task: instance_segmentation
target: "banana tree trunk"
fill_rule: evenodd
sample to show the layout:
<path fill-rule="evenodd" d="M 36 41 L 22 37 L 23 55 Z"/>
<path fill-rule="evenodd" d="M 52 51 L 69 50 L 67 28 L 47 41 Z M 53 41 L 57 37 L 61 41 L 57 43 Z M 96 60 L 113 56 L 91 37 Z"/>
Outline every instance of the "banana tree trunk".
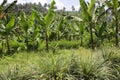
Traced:
<path fill-rule="evenodd" d="M 6 39 L 7 49 L 8 51 L 7 52 L 9 56 L 11 52 L 10 49 L 9 40 L 7 35 Z"/>
<path fill-rule="evenodd" d="M 119 36 L 118 29 L 119 29 L 118 24 L 118 17 L 116 13 L 115 15 L 115 19 L 116 31 L 115 36 L 116 42 L 115 43 L 117 48 L 119 46 L 118 41 L 119 43 L 118 38 L 118 34 Z"/>
<path fill-rule="evenodd" d="M 90 41 L 91 49 L 94 49 L 93 37 L 93 33 L 92 29 L 93 25 L 94 24 L 90 23 Z"/>
<path fill-rule="evenodd" d="M 28 38 L 26 38 L 26 42 L 27 52 L 28 50 Z"/>
<path fill-rule="evenodd" d="M 26 30 L 26 37 L 25 44 L 26 42 L 27 52 L 28 50 L 28 34 Z"/>
<path fill-rule="evenodd" d="M 49 52 L 49 40 L 47 32 L 47 30 L 45 36 L 46 34 L 46 51 Z"/>
<path fill-rule="evenodd" d="M 58 30 L 57 32 L 57 41 L 59 41 L 59 34 L 60 34 Z"/>
<path fill-rule="evenodd" d="M 83 43 L 83 37 L 81 35 L 81 42 L 80 44 L 82 47 Z"/>

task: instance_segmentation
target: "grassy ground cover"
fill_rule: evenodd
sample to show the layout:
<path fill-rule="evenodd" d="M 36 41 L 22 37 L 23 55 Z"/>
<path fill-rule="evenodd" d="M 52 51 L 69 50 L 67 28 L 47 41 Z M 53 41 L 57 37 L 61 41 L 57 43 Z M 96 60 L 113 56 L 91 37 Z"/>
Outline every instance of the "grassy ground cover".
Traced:
<path fill-rule="evenodd" d="M 91 51 L 93 50 L 85 49 L 86 48 L 72 49 L 69 50 L 65 49 L 56 51 L 56 53 L 53 53 L 52 51 L 48 53 L 44 51 L 40 52 L 20 52 L 15 54 L 11 56 L 6 56 L 1 58 L 0 61 L 0 80 L 120 80 L 120 53 L 119 55 L 120 50 L 115 48 L 108 48 L 110 47 L 102 49 Z"/>

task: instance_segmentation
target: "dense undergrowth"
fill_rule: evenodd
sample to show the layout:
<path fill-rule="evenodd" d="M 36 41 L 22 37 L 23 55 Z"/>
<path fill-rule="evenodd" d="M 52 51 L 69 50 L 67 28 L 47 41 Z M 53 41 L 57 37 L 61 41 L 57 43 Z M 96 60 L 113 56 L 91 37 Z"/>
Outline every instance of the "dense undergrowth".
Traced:
<path fill-rule="evenodd" d="M 112 47 L 113 48 L 108 47 L 106 48 L 93 51 L 84 48 L 74 49 L 66 50 L 68 49 L 59 50 L 54 53 L 51 51 L 48 53 L 44 51 L 40 52 L 20 52 L 15 54 L 11 56 L 3 56 L 0 60 L 0 80 L 120 80 L 120 54 L 120 50 L 117 49 Z"/>

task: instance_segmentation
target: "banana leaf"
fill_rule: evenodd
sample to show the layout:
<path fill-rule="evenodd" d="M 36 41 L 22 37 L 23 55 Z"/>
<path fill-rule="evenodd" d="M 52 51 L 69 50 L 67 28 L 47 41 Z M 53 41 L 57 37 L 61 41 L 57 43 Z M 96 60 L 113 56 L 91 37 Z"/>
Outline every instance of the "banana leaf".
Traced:
<path fill-rule="evenodd" d="M 53 0 L 51 3 L 49 10 L 47 14 L 44 19 L 45 25 L 46 23 L 46 27 L 49 27 L 53 20 L 54 16 L 54 11 L 55 1 Z"/>

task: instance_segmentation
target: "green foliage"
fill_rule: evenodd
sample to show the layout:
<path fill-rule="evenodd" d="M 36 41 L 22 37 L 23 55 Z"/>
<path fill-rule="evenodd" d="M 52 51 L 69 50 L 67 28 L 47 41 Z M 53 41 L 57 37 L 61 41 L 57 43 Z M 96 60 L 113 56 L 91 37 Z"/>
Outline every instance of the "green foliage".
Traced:
<path fill-rule="evenodd" d="M 90 21 L 92 19 L 88 11 L 87 12 L 88 8 L 88 7 L 85 1 L 83 0 L 79 0 L 80 2 L 80 3 L 82 10 L 83 19 L 86 21 Z"/>
<path fill-rule="evenodd" d="M 50 47 L 54 48 L 55 45 L 60 46 L 61 49 L 63 47 L 68 49 L 71 48 L 76 48 L 80 47 L 78 45 L 86 47 L 92 47 L 90 46 L 97 47 L 96 45 L 102 45 L 103 42 L 104 44 L 104 40 L 114 41 L 113 39 L 111 40 L 111 33 L 113 37 L 114 33 L 115 34 L 113 26 L 115 25 L 115 21 L 113 17 L 113 21 L 110 25 L 108 21 L 107 22 L 108 17 L 112 14 L 108 14 L 109 16 L 105 15 L 104 14 L 107 14 L 107 10 L 105 12 L 105 6 L 110 5 L 113 7 L 119 1 L 104 1 L 106 2 L 102 4 L 99 4 L 99 1 L 94 0 L 90 0 L 92 1 L 88 3 L 84 0 L 79 0 L 82 12 L 82 16 L 78 15 L 78 13 L 66 11 L 63 15 L 59 14 L 59 11 L 55 10 L 55 1 L 53 0 L 50 5 L 49 9 L 48 10 L 45 14 L 40 13 L 38 9 L 37 11 L 37 8 L 33 9 L 30 14 L 25 13 L 25 11 L 20 11 L 20 15 L 14 16 L 13 16 L 10 14 L 11 17 L 7 19 L 7 17 L 4 17 L 4 19 L 0 21 L 1 22 L 1 26 L 0 29 L 2 38 L 1 39 L 6 35 L 10 37 L 7 37 L 13 39 L 18 40 L 15 38 L 19 38 L 21 39 L 21 43 L 26 44 L 26 49 L 36 49 L 41 50 L 40 48 L 44 49 L 44 47 L 50 48 L 49 47 L 49 43 L 50 45 Z M 41 40 L 46 40 L 46 47 L 43 43 L 42 46 L 39 42 L 43 41 Z M 51 45 L 51 42 L 53 42 L 53 40 L 57 40 L 58 42 L 59 43 L 55 42 L 55 44 Z M 62 39 L 68 40 L 69 41 L 62 42 L 66 44 L 65 45 L 59 40 L 63 40 Z M 98 17 L 102 15 L 102 11 L 104 16 L 102 16 L 104 19 L 105 20 L 101 20 L 101 16 L 100 18 Z M 13 5 L 16 3 L 16 0 L 10 4 Z M 6 0 L 4 0 L 3 3 L 4 5 L 6 2 Z M 76 40 L 78 40 L 77 42 L 73 42 Z M 111 7 L 110 10 L 113 10 Z M 118 6 L 117 6 L 118 8 L 120 7 Z M 53 17 L 56 16 L 58 17 Z"/>
<path fill-rule="evenodd" d="M 90 4 L 89 4 L 88 8 L 87 12 L 88 11 L 90 15 L 93 15 L 95 7 L 96 0 L 91 0 Z"/>
<path fill-rule="evenodd" d="M 12 30 L 14 29 L 15 25 L 15 19 L 13 15 L 11 18 L 10 16 L 10 20 L 7 16 L 5 20 L 7 22 L 2 24 L 1 23 L 0 33 L 3 38 L 4 36 L 2 43 L 2 45 L 5 39 L 6 43 L 6 47 L 4 48 L 7 48 L 7 51 L 4 51 L 9 54 L 11 53 L 11 49 L 9 44 L 10 36 L 13 37 L 11 36 L 12 34 Z"/>
<path fill-rule="evenodd" d="M 34 21 L 35 23 L 36 13 L 37 13 L 34 9 L 29 16 L 29 18 L 27 18 L 27 14 L 26 16 L 25 12 L 21 12 L 19 19 L 19 24 L 22 29 L 24 32 L 24 41 L 26 44 L 27 51 L 29 49 L 29 45 L 31 37 L 33 39 L 34 37 L 35 39 L 38 33 L 38 29 L 37 31 L 38 28 L 36 27 Z M 34 29 L 34 32 L 31 31 L 31 29 Z M 33 40 L 33 41 L 34 42 L 36 39 Z"/>
<path fill-rule="evenodd" d="M 3 80 L 9 80 L 7 79 L 12 80 L 17 80 L 15 79 L 20 80 L 25 80 L 30 79 L 28 78 L 35 79 L 30 76 L 33 74 L 28 71 L 24 71 L 22 67 L 16 64 L 17 65 L 12 65 L 8 67 L 8 68 L 4 73 L 3 71 L 0 75 L 0 79 Z"/>
<path fill-rule="evenodd" d="M 13 16 L 8 23 L 6 25 L 6 32 L 8 32 L 9 33 L 13 28 L 15 24 L 15 18 Z"/>
<path fill-rule="evenodd" d="M 17 1 L 14 1 L 4 9 L 5 3 L 6 5 L 7 0 L 4 0 L 0 7 L 0 18 L 1 16 L 0 25 L 0 79 L 3 80 L 39 80 L 105 80 L 120 80 L 120 63 L 119 65 L 120 60 L 119 49 L 113 48 L 115 49 L 109 48 L 113 51 L 105 50 L 107 51 L 101 50 L 93 51 L 87 50 L 83 48 L 78 49 L 81 46 L 88 48 L 89 47 L 99 47 L 103 43 L 107 44 L 109 40 L 110 45 L 112 45 L 110 42 L 115 41 L 112 37 L 115 33 L 118 36 L 117 30 L 120 30 L 116 28 L 116 33 L 114 31 L 114 24 L 118 28 L 119 15 L 117 15 L 119 12 L 119 5 L 118 0 L 105 1 L 105 3 L 101 4 L 95 0 L 91 0 L 90 4 L 83 0 L 79 0 L 80 2 L 82 16 L 79 16 L 78 13 L 74 13 L 67 11 L 61 14 L 55 11 L 55 1 L 53 0 L 52 1 L 48 10 L 47 13 L 41 14 L 38 10 L 34 9 L 30 14 L 24 13 L 26 12 L 21 10 L 20 15 L 14 16 L 9 13 L 5 16 L 4 16 L 13 5 L 15 5 Z M 6 53 L 17 53 L 7 56 L 6 57 Z M 112 20 L 110 22 L 108 19 L 109 15 Z M 104 7 L 108 6 L 107 11 Z M 46 52 L 45 47 L 47 51 L 49 51 L 50 48 L 50 52 Z M 27 52 L 22 52 L 26 50 L 27 48 Z M 106 42 L 103 42 L 105 38 Z M 102 17 L 104 19 L 101 19 L 101 15 Z M 111 12 L 108 11 L 111 10 Z"/>
<path fill-rule="evenodd" d="M 30 16 L 29 17 L 28 19 L 27 14 L 26 16 L 25 12 L 21 12 L 20 17 L 20 22 L 19 23 L 21 27 L 26 31 L 24 32 L 28 32 L 28 29 L 30 29 L 31 25 L 32 27 L 36 16 L 35 15 L 35 11 L 33 10 Z"/>
<path fill-rule="evenodd" d="M 58 42 L 58 46 L 62 49 L 63 48 L 67 49 L 74 48 L 79 48 L 80 42 L 78 41 L 72 41 L 60 40 L 62 41 Z"/>
<path fill-rule="evenodd" d="M 104 60 L 109 62 L 113 64 L 109 66 L 114 70 L 113 73 L 116 77 L 117 75 L 117 79 L 119 79 L 120 78 L 119 74 L 120 76 L 120 63 L 119 65 L 120 60 L 120 56 L 119 52 L 120 52 L 117 48 L 110 49 L 110 47 L 107 47 L 105 51 L 102 52 L 102 56 L 104 59 Z"/>
<path fill-rule="evenodd" d="M 17 40 L 12 40 L 11 39 L 10 44 L 12 52 L 12 53 L 21 51 L 26 50 L 25 43 L 18 42 Z"/>
<path fill-rule="evenodd" d="M 51 42 L 50 47 L 54 47 L 55 48 L 56 47 L 62 49 L 78 49 L 80 45 L 80 42 L 76 40 L 74 41 L 61 40 L 59 41 L 55 41 Z"/>
<path fill-rule="evenodd" d="M 107 23 L 105 22 L 103 22 L 102 25 L 101 25 L 97 35 L 97 37 L 102 37 L 102 35 L 105 30 L 107 26 Z"/>
<path fill-rule="evenodd" d="M 114 80 L 119 80 L 119 66 L 117 67 L 113 67 L 114 63 L 113 63 L 109 62 L 113 59 L 109 58 L 110 61 L 107 61 L 106 60 L 102 55 L 103 52 L 99 51 L 92 51 L 82 48 L 74 50 L 61 50 L 56 52 L 60 54 L 54 54 L 51 52 L 49 52 L 49 54 L 45 52 L 36 53 L 32 52 L 28 53 L 24 52 L 18 54 L 18 53 L 11 56 L 2 57 L 0 63 L 0 79 L 5 80 L 12 79 L 25 80 L 30 79 L 34 79 L 47 80 L 45 79 L 59 80 L 68 79 L 73 80 L 80 79 L 95 80 L 95 79 L 99 80 L 103 79 Z M 114 64 L 119 64 L 119 62 L 117 62 Z M 117 74 L 116 76 L 116 72 L 118 72 Z M 110 51 L 108 50 L 107 50 L 108 52 Z M 120 59 L 119 57 L 118 60 Z M 114 52 L 116 52 L 115 50 Z M 105 54 L 107 54 L 106 52 Z M 112 55 L 111 56 L 112 58 Z"/>
<path fill-rule="evenodd" d="M 54 14 L 54 9 L 55 1 L 53 0 L 50 5 L 49 11 L 48 12 L 44 19 L 44 21 L 46 25 L 46 27 L 49 27 L 53 20 Z"/>
<path fill-rule="evenodd" d="M 10 33 L 14 27 L 15 23 L 15 17 L 13 15 L 8 22 L 6 21 L 8 23 L 4 24 L 1 24 L 1 29 L 0 33 L 4 36 L 5 35 L 10 35 Z"/>

